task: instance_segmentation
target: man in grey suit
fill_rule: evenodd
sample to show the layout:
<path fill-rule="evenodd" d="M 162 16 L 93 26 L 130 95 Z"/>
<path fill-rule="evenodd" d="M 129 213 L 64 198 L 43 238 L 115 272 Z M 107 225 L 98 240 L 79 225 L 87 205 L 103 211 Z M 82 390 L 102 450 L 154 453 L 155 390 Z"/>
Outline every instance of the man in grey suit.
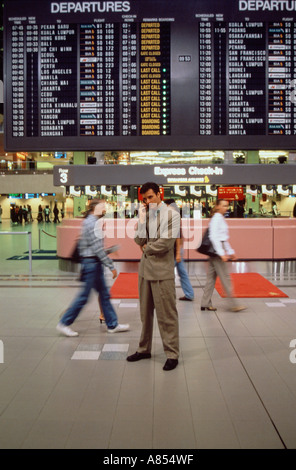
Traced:
<path fill-rule="evenodd" d="M 127 361 L 134 362 L 143 359 L 151 358 L 154 309 L 155 308 L 160 333 L 167 359 L 163 369 L 172 370 L 177 366 L 179 354 L 179 335 L 178 314 L 176 306 L 176 300 L 174 266 L 174 244 L 180 233 L 180 217 L 177 211 L 171 209 L 161 201 L 159 186 L 155 183 L 149 182 L 143 185 L 140 191 L 143 197 L 143 206 L 140 210 L 138 225 L 136 229 L 135 241 L 141 248 L 143 252 L 139 268 L 139 288 L 140 310 L 142 325 L 142 331 L 137 352 L 127 357 Z"/>

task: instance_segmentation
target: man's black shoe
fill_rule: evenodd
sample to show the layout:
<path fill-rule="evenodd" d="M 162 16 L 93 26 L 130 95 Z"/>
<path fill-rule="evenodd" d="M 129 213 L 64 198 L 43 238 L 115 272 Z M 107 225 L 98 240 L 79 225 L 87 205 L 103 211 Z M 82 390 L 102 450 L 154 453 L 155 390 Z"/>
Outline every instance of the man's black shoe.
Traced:
<path fill-rule="evenodd" d="M 167 359 L 167 360 L 163 368 L 163 370 L 167 371 L 172 370 L 178 365 L 178 359 Z"/>
<path fill-rule="evenodd" d="M 135 362 L 140 360 L 145 359 L 151 358 L 151 353 L 141 353 L 137 352 L 127 357 L 127 361 L 131 362 Z"/>

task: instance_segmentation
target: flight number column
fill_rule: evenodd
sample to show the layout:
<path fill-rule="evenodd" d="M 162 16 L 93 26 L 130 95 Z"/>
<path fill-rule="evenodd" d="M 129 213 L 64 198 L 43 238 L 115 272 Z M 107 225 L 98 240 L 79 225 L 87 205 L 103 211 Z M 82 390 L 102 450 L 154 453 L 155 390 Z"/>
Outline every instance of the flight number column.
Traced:
<path fill-rule="evenodd" d="M 293 26 L 291 22 L 276 22 L 268 24 L 268 95 L 268 135 L 290 135 L 295 132 L 292 128 L 292 110 L 291 89 L 293 74 L 292 63 L 293 43 L 292 39 L 293 33 Z"/>
<path fill-rule="evenodd" d="M 105 24 L 84 24 L 80 26 L 80 135 L 83 136 L 95 135 L 100 136 L 114 136 L 120 134 L 120 123 L 119 72 L 119 24 L 107 23 Z"/>
<path fill-rule="evenodd" d="M 106 119 L 105 124 L 105 135 L 112 136 L 120 135 L 120 128 L 119 121 L 120 109 L 119 86 L 119 24 L 107 23 L 105 26 L 105 82 L 106 86 L 104 103 Z"/>
<path fill-rule="evenodd" d="M 95 24 L 82 24 L 80 27 L 80 136 L 87 136 L 103 135 L 103 92 L 102 94 L 104 73 L 103 68 L 103 32 L 101 28 L 99 36 Z"/>

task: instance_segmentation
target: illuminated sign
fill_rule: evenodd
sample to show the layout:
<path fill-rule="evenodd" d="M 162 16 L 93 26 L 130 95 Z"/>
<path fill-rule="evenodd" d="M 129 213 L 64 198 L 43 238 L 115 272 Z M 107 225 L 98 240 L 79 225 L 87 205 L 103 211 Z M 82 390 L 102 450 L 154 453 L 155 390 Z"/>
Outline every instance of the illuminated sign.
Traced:
<path fill-rule="evenodd" d="M 260 186 L 264 184 L 268 186 L 277 184 L 288 185 L 292 185 L 296 179 L 296 165 L 244 165 L 242 170 L 242 165 L 234 164 L 230 165 L 169 165 L 165 166 L 155 165 L 116 165 L 116 169 L 113 165 L 69 165 L 65 170 L 65 166 L 55 166 L 53 170 L 54 182 L 54 186 L 79 186 L 116 185 L 127 186 L 132 185 L 139 186 L 149 181 L 153 181 L 161 186 L 166 185 L 175 186 L 175 185 L 195 187 L 189 190 L 193 194 L 200 191 L 200 186 L 211 185 L 223 185 L 232 186 L 235 181 L 235 185 L 258 185 Z M 292 188 L 296 188 L 295 184 Z"/>
<path fill-rule="evenodd" d="M 243 188 L 239 187 L 219 187 L 218 190 L 218 199 L 223 199 L 231 201 L 235 201 L 244 200 L 245 198 Z"/>
<path fill-rule="evenodd" d="M 208 167 L 200 166 L 190 166 L 184 167 L 180 166 L 176 167 L 172 166 L 166 167 L 160 167 L 156 166 L 154 169 L 154 175 L 166 177 L 168 183 L 205 183 L 209 183 L 211 175 L 219 176 L 223 176 L 224 171 L 222 167 L 217 166 L 213 167 L 207 166 Z"/>
<path fill-rule="evenodd" d="M 54 157 L 54 158 L 58 159 L 63 158 L 67 158 L 67 154 L 64 152 L 55 152 Z"/>
<path fill-rule="evenodd" d="M 5 130 L 5 150 L 17 152 L 26 149 L 33 151 L 113 150 L 176 150 L 220 149 L 227 150 L 263 148 L 295 149 L 296 123 L 296 48 L 296 16 L 295 1 L 281 0 L 210 0 L 206 1 L 186 0 L 155 0 L 61 1 L 5 0 L 4 16 Z M 191 175 L 197 181 L 202 175 Z"/>

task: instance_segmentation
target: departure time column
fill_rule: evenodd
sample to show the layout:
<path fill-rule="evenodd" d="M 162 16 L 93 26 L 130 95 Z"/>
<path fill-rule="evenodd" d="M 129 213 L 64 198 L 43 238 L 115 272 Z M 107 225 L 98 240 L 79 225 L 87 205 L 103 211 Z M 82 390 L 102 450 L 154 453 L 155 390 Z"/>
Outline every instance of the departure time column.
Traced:
<path fill-rule="evenodd" d="M 25 37 L 24 26 L 20 24 L 18 25 L 13 25 L 11 29 L 12 39 L 11 37 L 12 45 L 12 51 L 11 55 L 12 61 L 11 75 L 12 97 L 12 137 L 23 137 L 25 132 L 25 116 L 24 111 L 25 89 L 25 72 L 24 67 Z"/>
<path fill-rule="evenodd" d="M 26 78 L 27 76 L 26 85 L 26 137 L 38 136 L 39 130 L 39 88 L 38 75 L 39 35 L 38 25 L 32 24 L 28 24 L 26 27 Z"/>
<path fill-rule="evenodd" d="M 292 45 L 293 43 L 292 50 L 293 52 L 291 57 L 292 61 L 292 80 L 290 84 L 289 85 L 289 99 L 292 105 L 292 117 L 293 127 L 292 134 L 295 135 L 296 133 L 296 51 L 296 24 L 294 21 L 293 26 Z"/>
<path fill-rule="evenodd" d="M 199 131 L 200 135 L 211 135 L 213 132 L 212 121 L 213 117 L 212 108 L 212 91 L 213 85 L 212 62 L 212 23 L 207 21 L 199 23 L 199 67 L 200 65 L 199 74 L 199 110 L 200 114 L 199 125 Z"/>
<path fill-rule="evenodd" d="M 226 64 L 227 56 L 226 52 L 227 46 L 226 47 L 227 37 L 227 27 L 225 22 L 215 22 L 214 25 L 214 93 L 214 135 L 226 135 L 227 125 L 227 120 L 226 115 L 227 115 L 226 78 Z"/>

